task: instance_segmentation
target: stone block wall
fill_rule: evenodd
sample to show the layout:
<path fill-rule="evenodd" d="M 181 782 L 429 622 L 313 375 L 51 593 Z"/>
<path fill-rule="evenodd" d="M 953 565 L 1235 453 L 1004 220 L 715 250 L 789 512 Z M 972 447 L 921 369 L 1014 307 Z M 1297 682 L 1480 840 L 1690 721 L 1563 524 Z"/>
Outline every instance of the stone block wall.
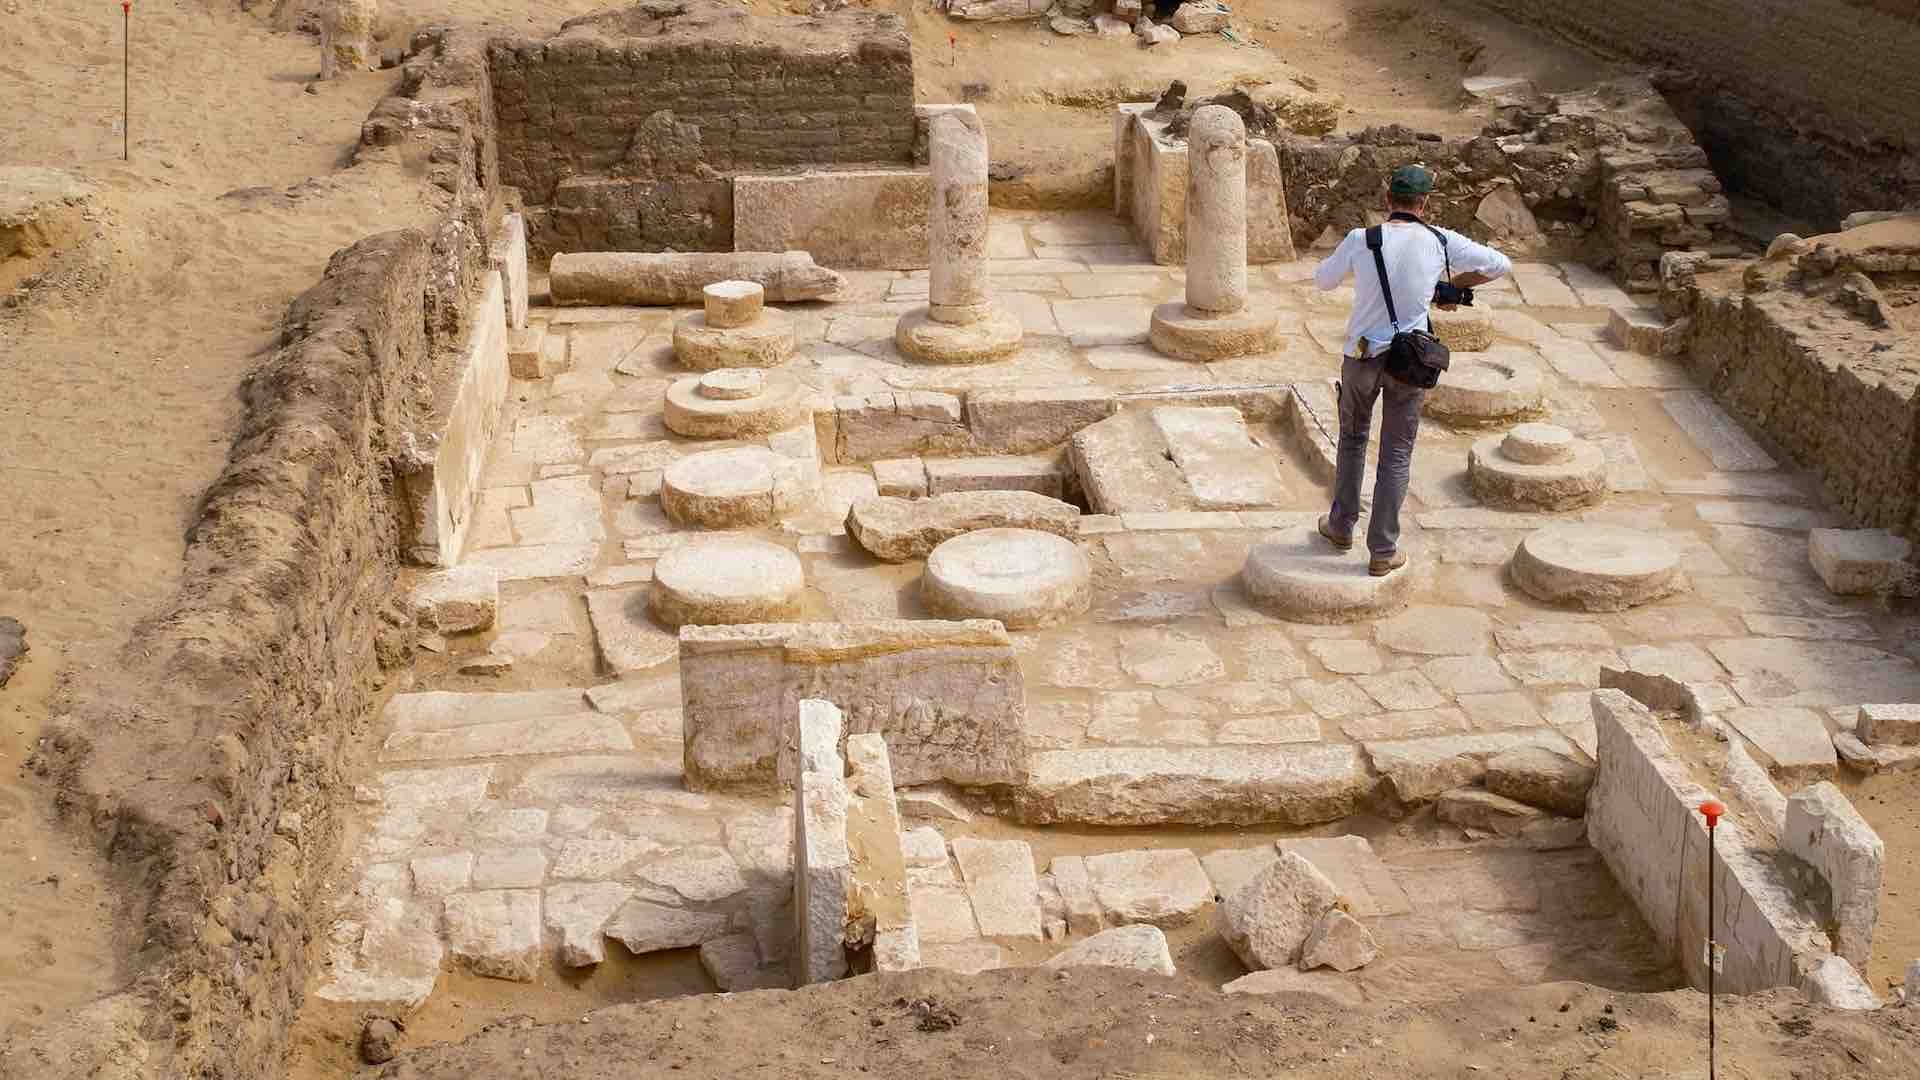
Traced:
<path fill-rule="evenodd" d="M 631 7 L 568 20 L 553 39 L 493 40 L 488 56 L 503 183 L 519 188 L 527 205 L 531 243 L 539 256 L 570 250 L 732 250 L 732 175 L 842 166 L 911 165 L 915 130 L 910 42 L 900 18 L 853 9 L 813 18 L 749 18 L 743 8 L 712 0 L 645 0 Z"/>
<path fill-rule="evenodd" d="M 1607 52 L 1667 69 L 1659 79 L 1729 183 L 1829 227 L 1850 211 L 1920 205 L 1920 46 L 1920 7 L 1877 0 L 1623 0 L 1602 4 L 1574 0 L 1479 0 L 1481 5 Z"/>
<path fill-rule="evenodd" d="M 352 797 L 353 743 L 394 666 L 409 662 L 411 615 L 400 609 L 394 585 L 408 514 L 396 489 L 413 435 L 431 426 L 435 391 L 458 366 L 487 267 L 497 199 L 481 84 L 483 40 L 463 31 L 417 35 L 401 95 L 382 102 L 363 128 L 362 157 L 416 148 L 448 195 L 441 211 L 414 227 L 368 237 L 334 254 L 319 282 L 289 305 L 279 349 L 243 383 L 239 432 L 189 534 L 179 592 L 140 626 L 114 661 L 93 666 L 66 691 L 42 763 L 59 777 L 64 810 L 111 854 L 128 938 L 139 943 L 120 991 L 19 1042 L 32 1060 L 9 1060 L 17 1074 L 50 1077 L 121 1075 L 247 1080 L 283 1074 L 289 1029 L 300 1007 L 341 846 L 339 805 Z"/>

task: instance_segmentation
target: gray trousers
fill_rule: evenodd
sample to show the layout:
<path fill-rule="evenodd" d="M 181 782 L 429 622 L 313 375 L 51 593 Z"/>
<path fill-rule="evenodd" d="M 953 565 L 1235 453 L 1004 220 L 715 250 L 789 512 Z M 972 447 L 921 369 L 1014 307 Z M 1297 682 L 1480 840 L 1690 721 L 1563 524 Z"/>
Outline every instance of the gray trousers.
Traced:
<path fill-rule="evenodd" d="M 1346 357 L 1342 364 L 1338 404 L 1340 432 L 1337 447 L 1337 470 L 1329 525 L 1336 534 L 1351 536 L 1361 514 L 1361 486 L 1375 400 L 1384 398 L 1380 449 L 1367 536 L 1368 552 L 1380 559 L 1396 553 L 1400 531 L 1400 514 L 1410 480 L 1411 462 L 1426 391 L 1398 381 L 1384 373 L 1384 358 L 1361 359 Z"/>

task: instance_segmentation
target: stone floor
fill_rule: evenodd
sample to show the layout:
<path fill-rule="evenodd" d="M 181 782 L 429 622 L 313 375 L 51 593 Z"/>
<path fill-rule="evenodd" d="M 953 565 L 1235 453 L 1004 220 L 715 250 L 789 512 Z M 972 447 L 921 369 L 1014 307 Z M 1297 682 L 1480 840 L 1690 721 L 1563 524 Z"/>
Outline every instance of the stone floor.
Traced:
<path fill-rule="evenodd" d="M 1568 517 L 1480 509 L 1465 486 L 1467 447 L 1484 433 L 1427 426 L 1418 449 L 1404 545 L 1414 555 L 1414 605 L 1379 623 L 1324 627 L 1285 623 L 1248 607 L 1230 583 L 1249 546 L 1274 529 L 1309 521 L 1322 504 L 1318 476 L 1277 424 L 1254 429 L 1284 468 L 1291 501 L 1275 510 L 1086 518 L 1082 543 L 1095 567 L 1093 609 L 1074 625 L 1016 633 L 1027 681 L 1031 744 L 1061 754 L 1103 747 L 1236 747 L 1356 744 L 1369 755 L 1421 738 L 1594 745 L 1587 695 L 1604 665 L 1664 673 L 1697 685 L 1723 708 L 1751 710 L 1752 731 L 1833 727 L 1864 701 L 1920 701 L 1920 621 L 1827 593 L 1807 562 L 1807 530 L 1833 524 L 1810 477 L 1784 469 L 1675 364 L 1613 348 L 1602 337 L 1609 308 L 1631 302 L 1608 281 L 1577 265 L 1521 264 L 1511 280 L 1488 287 L 1501 349 L 1539 364 L 1547 376 L 1546 417 L 1606 447 L 1613 494 L 1576 518 L 1649 530 L 1680 549 L 1692 591 L 1624 614 L 1594 615 L 1545 609 L 1506 583 L 1503 565 L 1527 530 Z M 659 470 L 685 454 L 718 446 L 669 436 L 661 421 L 673 319 L 692 309 L 537 309 L 533 318 L 569 344 L 571 369 L 550 379 L 515 382 L 504 434 L 492 451 L 466 561 L 501 569 L 502 607 L 494 629 L 437 641 L 419 659 L 415 691 L 396 696 L 380 719 L 379 767 L 360 790 L 364 824 L 340 898 L 323 998 L 418 1003 L 449 960 L 520 979 L 551 967 L 554 946 L 600 947 L 580 930 L 633 900 L 686 912 L 778 964 L 780 907 L 787 902 L 792 811 L 768 802 L 689 794 L 680 784 L 680 718 L 673 635 L 611 616 L 623 595 L 648 581 L 652 560 L 691 534 L 670 524 L 657 505 Z M 996 214 L 991 246 L 998 299 L 1026 324 L 1027 344 L 1015 361 L 972 368 L 907 367 L 890 344 L 897 317 L 926 301 L 926 274 L 855 272 L 848 302 L 790 305 L 802 344 L 789 369 L 822 394 L 1081 385 L 1128 391 L 1168 386 L 1318 383 L 1334 375 L 1349 293 L 1313 291 L 1310 262 L 1252 268 L 1253 302 L 1280 311 L 1286 344 L 1276 354 L 1204 365 L 1166 359 L 1144 345 L 1152 305 L 1180 294 L 1180 271 L 1147 264 L 1109 217 Z M 1377 921 L 1388 955 L 1360 981 L 1429 980 L 1462 964 L 1490 982 L 1581 978 L 1641 986 L 1667 979 L 1591 851 L 1538 853 L 1479 846 L 1383 855 L 1410 908 Z M 917 563 L 877 563 L 843 534 L 847 505 L 877 490 L 871 467 L 823 465 L 819 503 L 758 534 L 795 548 L 806 567 L 810 618 L 920 617 Z M 1088 854 L 1146 846 L 1144 836 L 1102 835 Z M 459 672 L 483 654 L 512 660 L 486 676 Z M 983 824 L 935 821 L 950 842 Z"/>

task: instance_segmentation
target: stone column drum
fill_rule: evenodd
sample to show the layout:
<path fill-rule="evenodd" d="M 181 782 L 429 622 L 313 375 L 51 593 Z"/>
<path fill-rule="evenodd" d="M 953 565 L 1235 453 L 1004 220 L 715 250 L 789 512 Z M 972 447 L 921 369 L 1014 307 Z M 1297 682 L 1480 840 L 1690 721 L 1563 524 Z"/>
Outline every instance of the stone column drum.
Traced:
<path fill-rule="evenodd" d="M 984 133 L 976 114 L 957 111 L 938 114 L 929 126 L 932 203 L 929 212 L 929 305 L 901 317 L 894 338 L 900 351 L 916 361 L 939 364 L 972 364 L 1004 359 L 1019 349 L 1023 331 L 1019 319 L 991 303 L 986 253 L 988 238 L 988 151 Z"/>
<path fill-rule="evenodd" d="M 1190 126 L 1188 155 L 1186 301 L 1158 306 L 1151 321 L 1150 341 L 1159 352 L 1180 359 L 1203 361 L 1250 355 L 1272 350 L 1278 345 L 1277 316 L 1247 310 L 1247 215 L 1246 198 L 1247 138 L 1243 121 L 1232 109 L 1215 105 L 1197 109 Z"/>

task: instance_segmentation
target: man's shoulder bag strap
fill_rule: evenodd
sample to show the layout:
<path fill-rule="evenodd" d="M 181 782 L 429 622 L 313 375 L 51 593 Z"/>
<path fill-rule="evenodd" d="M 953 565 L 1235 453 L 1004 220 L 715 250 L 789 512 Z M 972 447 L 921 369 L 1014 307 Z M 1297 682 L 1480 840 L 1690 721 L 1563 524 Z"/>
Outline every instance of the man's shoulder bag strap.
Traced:
<path fill-rule="evenodd" d="M 1383 226 L 1375 225 L 1368 228 L 1365 235 L 1366 246 L 1372 253 L 1385 301 L 1395 334 L 1400 332 L 1399 320 L 1394 303 L 1386 266 L 1383 255 Z"/>

